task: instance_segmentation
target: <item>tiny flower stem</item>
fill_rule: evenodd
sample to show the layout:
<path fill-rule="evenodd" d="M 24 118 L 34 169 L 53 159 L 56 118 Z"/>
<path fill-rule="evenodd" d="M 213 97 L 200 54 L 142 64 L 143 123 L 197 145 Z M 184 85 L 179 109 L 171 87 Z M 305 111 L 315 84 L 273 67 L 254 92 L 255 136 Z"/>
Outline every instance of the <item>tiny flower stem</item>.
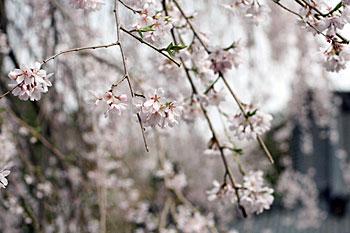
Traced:
<path fill-rule="evenodd" d="M 211 89 L 213 89 L 215 85 L 220 79 L 222 77 L 218 76 L 207 88 L 203 93 L 205 95 L 207 95 Z"/>
<path fill-rule="evenodd" d="M 127 79 L 127 77 L 125 74 L 124 77 L 120 80 L 115 83 L 112 84 L 110 91 L 113 91 L 114 87 L 115 88 L 126 79 Z"/>
<path fill-rule="evenodd" d="M 211 53 L 210 52 L 203 40 L 201 38 L 199 34 L 195 29 L 191 21 L 190 22 L 190 17 L 187 16 L 184 11 L 180 5 L 177 0 L 172 0 L 181 14 L 185 19 L 187 23 L 191 29 L 194 35 L 198 40 L 203 47 L 206 51 L 207 53 Z"/>
<path fill-rule="evenodd" d="M 260 135 L 257 135 L 257 140 L 260 146 L 263 150 L 271 163 L 273 164 L 274 162 L 274 160 L 271 154 L 263 140 Z"/>
<path fill-rule="evenodd" d="M 160 49 L 145 41 L 142 38 L 135 35 L 130 31 L 129 31 L 122 27 L 120 27 L 120 30 L 124 32 L 130 36 L 137 40 L 141 43 L 146 45 L 159 53 L 167 58 L 174 63 L 179 67 L 182 65 L 170 56 L 168 54 L 164 53 L 162 49 Z"/>

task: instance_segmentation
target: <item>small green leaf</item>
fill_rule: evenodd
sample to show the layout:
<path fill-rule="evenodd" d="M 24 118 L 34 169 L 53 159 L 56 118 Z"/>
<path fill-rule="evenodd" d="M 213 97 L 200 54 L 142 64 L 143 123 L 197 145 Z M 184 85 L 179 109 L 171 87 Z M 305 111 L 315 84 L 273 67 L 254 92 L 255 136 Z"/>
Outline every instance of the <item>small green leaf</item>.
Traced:
<path fill-rule="evenodd" d="M 227 51 L 231 49 L 235 49 L 237 46 L 237 42 L 235 41 L 233 42 L 231 42 L 233 43 L 229 46 L 223 49 L 223 50 Z"/>
<path fill-rule="evenodd" d="M 142 28 L 138 29 L 137 30 L 137 31 L 142 33 L 143 32 L 147 32 L 154 31 L 156 30 L 152 27 L 155 25 L 148 25 L 150 26 L 146 26 Z"/>
<path fill-rule="evenodd" d="M 174 42 L 172 42 L 164 49 L 162 50 L 164 50 L 171 56 L 173 57 L 175 54 L 177 52 L 181 50 L 186 48 L 187 46 L 182 44 L 178 44 L 178 45 L 172 43 Z"/>
<path fill-rule="evenodd" d="M 249 110 L 247 113 L 247 117 L 251 117 L 255 115 L 257 111 L 257 109 L 255 109 L 255 110 L 251 112 Z"/>

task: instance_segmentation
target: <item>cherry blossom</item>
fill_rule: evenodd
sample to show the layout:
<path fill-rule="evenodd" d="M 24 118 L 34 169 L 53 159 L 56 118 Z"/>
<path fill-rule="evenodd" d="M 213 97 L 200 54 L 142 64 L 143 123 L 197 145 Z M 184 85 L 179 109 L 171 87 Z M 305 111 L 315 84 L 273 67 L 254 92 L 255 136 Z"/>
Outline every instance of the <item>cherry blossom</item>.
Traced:
<path fill-rule="evenodd" d="M 208 201 L 213 201 L 217 199 L 220 199 L 227 198 L 231 200 L 234 196 L 235 195 L 234 190 L 231 185 L 227 184 L 221 184 L 216 180 L 214 180 L 213 183 L 213 188 L 210 190 L 206 191 L 206 193 L 208 197 Z"/>
<path fill-rule="evenodd" d="M 136 104 L 139 113 L 142 121 L 145 127 L 154 127 L 158 126 L 162 128 L 172 127 L 177 124 L 182 111 L 182 107 L 177 105 L 175 101 L 166 101 L 162 95 L 164 93 L 163 89 L 157 89 L 152 96 L 150 96 L 147 100 L 140 104 Z"/>
<path fill-rule="evenodd" d="M 229 129 L 233 131 L 236 137 L 241 140 L 250 140 L 255 139 L 257 135 L 261 135 L 270 129 L 271 126 L 272 116 L 257 109 L 256 109 L 251 105 L 245 107 L 246 109 L 247 116 L 245 116 L 240 112 L 233 116 L 230 120 L 231 125 L 230 125 Z"/>
<path fill-rule="evenodd" d="M 128 99 L 126 94 L 116 95 L 112 92 L 114 91 L 108 91 L 101 97 L 97 97 L 99 96 L 94 95 L 96 99 L 95 103 L 96 105 L 100 103 L 101 102 L 105 103 L 108 106 L 106 111 L 105 114 L 106 118 L 109 114 L 111 110 L 112 111 L 116 112 L 119 116 L 121 115 L 123 111 L 127 109 L 127 104 L 126 104 Z"/>
<path fill-rule="evenodd" d="M 241 205 L 245 208 L 248 213 L 253 213 L 260 214 L 265 210 L 269 209 L 274 200 L 273 193 L 273 189 L 264 186 L 263 173 L 262 171 L 250 171 L 249 174 L 245 175 L 243 179 L 243 184 L 239 191 L 240 196 L 241 200 Z"/>
<path fill-rule="evenodd" d="M 218 106 L 223 102 L 224 102 L 226 98 L 225 99 L 225 94 L 223 90 L 216 91 L 215 89 L 212 89 L 208 92 L 207 97 L 207 101 L 208 105 Z"/>
<path fill-rule="evenodd" d="M 326 70 L 329 71 L 334 72 L 338 72 L 341 70 L 346 68 L 347 63 L 350 59 L 350 51 L 348 47 L 337 44 L 334 44 L 329 50 L 325 52 L 325 58 L 324 65 Z"/>
<path fill-rule="evenodd" d="M 274 190 L 265 186 L 264 187 L 263 172 L 261 171 L 251 171 L 243 177 L 243 185 L 237 184 L 236 188 L 238 188 L 238 194 L 240 199 L 240 203 L 245 209 L 250 214 L 254 213 L 258 214 L 262 213 L 265 209 L 269 209 L 274 199 L 272 195 Z M 217 199 L 224 200 L 228 200 L 233 203 L 236 203 L 238 199 L 236 193 L 234 189 L 231 185 L 225 183 L 221 184 L 215 180 L 213 183 L 213 188 L 207 191 L 208 198 L 209 202 Z"/>
<path fill-rule="evenodd" d="M 299 172 L 293 170 L 289 165 L 279 178 L 278 184 L 276 189 L 279 193 L 283 193 L 283 204 L 286 208 L 291 209 L 296 206 L 300 207 L 299 208 L 296 214 L 296 220 L 297 228 L 302 229 L 306 229 L 312 227 L 318 227 L 322 222 L 324 218 L 325 214 L 322 210 L 318 205 L 319 199 L 319 193 L 315 182 L 310 174 L 303 174 Z"/>
<path fill-rule="evenodd" d="M 1 171 L 0 172 L 0 188 L 6 188 L 7 184 L 8 186 L 8 181 L 6 177 L 10 174 L 10 171 L 8 170 L 3 170 Z"/>
<path fill-rule="evenodd" d="M 185 174 L 183 173 L 177 173 L 179 174 L 175 174 L 173 177 L 169 177 L 169 178 L 165 180 L 165 186 L 170 189 L 179 190 L 180 190 L 184 189 L 187 185 L 187 178 Z"/>
<path fill-rule="evenodd" d="M 156 176 L 164 179 L 165 181 L 165 186 L 170 189 L 179 190 L 181 190 L 187 186 L 187 179 L 185 174 L 181 172 L 175 172 L 174 166 L 169 160 L 165 160 L 167 161 L 164 161 L 163 168 L 155 173 Z"/>
<path fill-rule="evenodd" d="M 237 208 L 245 215 L 261 214 L 272 207 L 275 190 L 264 179 L 263 166 L 278 183 L 277 188 L 286 209 L 301 204 L 302 210 L 298 215 L 297 222 L 305 226 L 316 226 L 322 216 L 318 203 L 317 185 L 311 179 L 296 172 L 280 171 L 285 167 L 266 167 L 267 160 L 257 152 L 257 143 L 245 142 L 241 150 L 239 140 L 252 140 L 272 129 L 272 116 L 253 106 L 243 104 L 234 90 L 271 108 L 281 120 L 271 132 L 277 163 L 290 156 L 289 142 L 281 142 L 292 135 L 296 117 L 300 121 L 311 118 L 309 112 L 299 104 L 308 105 L 312 111 L 312 124 L 329 129 L 332 118 L 330 111 L 338 107 L 332 101 L 332 94 L 325 70 L 335 72 L 346 69 L 350 52 L 345 30 L 350 20 L 350 0 L 339 0 L 330 7 L 321 0 L 285 1 L 245 0 L 230 0 L 225 7 L 236 12 L 235 18 L 215 8 L 218 4 L 210 1 L 154 0 L 69 0 L 56 3 L 48 1 L 8 1 L 4 22 L 11 39 L 11 51 L 5 33 L 0 33 L 0 54 L 3 70 L 29 57 L 49 56 L 44 62 L 15 69 L 8 74 L 12 82 L 11 92 L 23 100 L 37 100 L 52 86 L 50 76 L 41 66 L 50 61 L 62 75 L 55 81 L 55 95 L 50 95 L 50 100 L 37 103 L 17 103 L 16 98 L 1 99 L 0 146 L 4 155 L 0 159 L 0 187 L 3 200 L 0 231 L 8 232 L 21 231 L 23 227 L 44 232 L 85 232 L 127 231 L 139 233 L 182 233 L 239 232 L 231 228 Z M 276 86 L 284 85 L 284 76 L 293 82 L 290 103 L 282 110 L 275 102 L 282 100 L 272 94 Z M 302 138 L 301 151 L 314 149 L 312 134 Z M 232 90 L 228 83 L 233 69 L 240 67 L 235 73 L 242 78 Z M 91 88 L 95 88 L 94 108 L 90 109 L 84 95 Z M 301 19 L 296 26 L 289 21 L 288 14 L 278 14 L 279 6 Z M 343 154 L 343 175 L 350 181 L 350 166 Z M 25 10 L 18 21 L 11 9 L 35 9 L 35 15 Z M 70 7 L 90 11 L 100 10 L 103 5 L 103 14 L 93 15 L 68 9 Z M 230 117 L 221 109 L 241 109 Z M 106 116 L 126 114 L 116 120 L 103 118 L 101 112 Z M 228 46 L 236 35 L 243 39 L 244 48 L 238 40 Z M 302 131 L 311 125 L 302 121 L 298 127 Z M 271 27 L 258 28 L 254 25 L 271 22 Z M 327 45 L 317 55 L 319 41 Z M 8 126 L 15 137 L 5 138 Z M 142 91 L 162 86 L 167 90 L 157 89 L 150 93 Z M 101 88 L 107 83 L 114 83 L 109 90 Z M 268 155 L 262 138 L 258 137 L 260 144 Z M 214 181 L 209 191 L 205 180 Z M 8 177 L 15 181 L 17 185 L 8 185 Z M 184 48 L 172 53 L 171 46 Z M 136 105 L 132 115 L 130 106 L 129 102 Z M 309 39 L 311 43 L 301 48 L 304 41 Z M 221 182 L 214 180 L 216 176 L 225 179 Z M 83 18 L 74 22 L 77 13 Z M 181 119 L 190 124 L 180 126 Z M 269 14 L 269 6 L 273 6 L 273 14 Z M 242 66 L 242 56 L 248 61 Z M 275 75 L 281 83 L 274 82 Z M 176 126 L 173 130 L 161 130 Z M 68 202 L 72 208 L 64 208 Z M 316 81 L 315 86 L 309 84 Z"/>
<path fill-rule="evenodd" d="M 210 232 L 208 228 L 213 224 L 213 221 L 212 216 L 204 216 L 199 213 L 200 212 L 194 211 L 193 211 L 187 207 L 183 206 L 179 206 L 177 209 L 177 214 L 176 221 L 178 229 L 185 233 L 208 233 Z"/>
<path fill-rule="evenodd" d="M 270 11 L 268 7 L 264 4 L 261 4 L 257 1 L 259 0 L 253 0 L 253 3 L 249 5 L 249 6 L 246 11 L 246 17 L 250 18 L 253 23 L 257 25 L 263 22 L 268 18 L 267 16 Z"/>
<path fill-rule="evenodd" d="M 166 34 L 170 32 L 171 28 L 173 27 L 171 17 L 165 15 L 159 11 L 157 11 L 157 5 L 152 1 L 141 1 L 136 5 L 140 6 L 138 13 L 138 19 L 134 26 L 135 30 L 139 32 L 145 40 L 153 43 L 157 45 L 161 45 L 164 38 Z"/>
<path fill-rule="evenodd" d="M 49 79 L 54 73 L 47 74 L 46 70 L 41 69 L 41 63 L 37 62 L 30 66 L 21 66 L 20 69 L 15 69 L 9 73 L 8 77 L 16 83 L 10 84 L 10 86 L 14 88 L 12 92 L 15 96 L 17 96 L 22 100 L 26 100 L 30 99 L 32 101 L 36 100 L 40 100 L 41 96 L 41 93 L 46 93 L 49 87 L 53 86 Z"/>
<path fill-rule="evenodd" d="M 189 50 L 184 51 L 181 55 L 187 65 L 192 68 L 193 71 L 197 74 L 199 78 L 205 81 L 207 81 L 211 79 L 214 75 L 214 73 L 212 69 L 211 70 L 212 63 L 208 54 L 199 43 L 194 43 L 189 49 Z"/>
<path fill-rule="evenodd" d="M 208 58 L 211 60 L 211 64 L 210 68 L 215 72 L 213 73 L 224 73 L 228 70 L 230 70 L 233 66 L 233 65 L 237 67 L 240 64 L 235 62 L 235 55 L 232 50 L 233 49 L 228 50 L 224 50 L 220 49 L 211 53 L 210 57 Z"/>
<path fill-rule="evenodd" d="M 183 120 L 189 123 L 193 123 L 199 116 L 201 116 L 202 111 L 200 106 L 201 98 L 197 95 L 198 96 L 194 96 L 191 100 L 190 103 L 184 104 L 183 109 Z"/>

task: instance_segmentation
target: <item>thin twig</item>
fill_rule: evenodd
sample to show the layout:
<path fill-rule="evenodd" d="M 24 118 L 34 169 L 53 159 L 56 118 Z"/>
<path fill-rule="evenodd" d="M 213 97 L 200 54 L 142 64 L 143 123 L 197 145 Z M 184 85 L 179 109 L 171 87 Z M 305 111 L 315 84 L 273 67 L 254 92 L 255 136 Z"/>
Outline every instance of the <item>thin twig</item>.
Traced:
<path fill-rule="evenodd" d="M 224 165 L 225 171 L 225 176 L 228 175 L 230 181 L 233 188 L 234 188 L 236 197 L 237 197 L 237 202 L 240 209 L 242 213 L 243 217 L 247 217 L 247 214 L 244 207 L 240 204 L 240 198 L 238 186 L 237 186 L 233 175 L 227 161 L 226 157 L 224 153 L 224 150 L 220 143 L 219 139 L 215 132 L 213 124 L 210 119 L 207 111 L 203 104 L 200 101 L 200 107 L 207 122 L 210 130 L 212 133 L 212 139 L 218 147 L 220 152 L 220 155 Z M 198 94 L 198 92 L 194 84 L 188 69 L 185 64 L 181 57 L 180 58 L 183 64 L 187 78 L 191 85 L 192 90 L 194 94 Z"/>
<path fill-rule="evenodd" d="M 100 45 L 84 47 L 70 49 L 59 52 L 56 54 L 42 61 L 42 64 L 44 64 L 51 60 L 52 60 L 61 55 L 69 53 L 82 51 L 87 50 L 101 49 L 119 45 L 119 42 L 116 42 L 112 43 L 104 45 Z"/>
<path fill-rule="evenodd" d="M 24 127 L 28 129 L 31 134 L 36 138 L 49 150 L 62 161 L 63 160 L 67 157 L 57 148 L 50 142 L 41 134 L 34 128 L 22 119 L 18 117 L 15 113 L 10 110 L 8 111 L 15 120 Z"/>
<path fill-rule="evenodd" d="M 139 41 L 140 43 L 144 44 L 161 54 L 177 65 L 179 67 L 182 65 L 173 58 L 164 52 L 163 51 L 163 50 L 158 48 L 147 42 L 142 39 L 142 38 L 135 35 L 130 31 L 122 27 L 120 27 L 120 30 L 124 32 L 130 36 L 131 36 L 135 39 Z"/>
<path fill-rule="evenodd" d="M 225 156 L 224 151 L 220 144 L 219 140 L 216 134 L 208 113 L 206 109 L 202 103 L 200 101 L 200 107 L 207 122 L 210 130 L 212 134 L 212 140 L 216 143 L 219 148 L 220 152 L 220 155 L 224 165 L 225 172 L 225 176 L 228 175 L 233 188 L 234 188 L 236 197 L 237 197 L 237 202 L 240 209 L 242 213 L 243 217 L 247 217 L 247 214 L 245 208 L 241 205 L 240 200 L 239 190 L 229 166 L 227 160 Z M 180 56 L 180 60 L 183 65 L 184 70 L 188 81 L 190 84 L 192 91 L 192 96 L 198 94 L 199 94 L 197 89 L 192 79 L 189 68 L 186 66 L 182 58 Z M 172 29 L 171 33 L 174 43 L 177 44 L 177 41 L 175 36 L 174 29 Z M 165 0 L 163 0 L 163 7 L 167 14 L 166 8 L 166 4 Z M 195 36 L 199 37 L 198 39 L 200 40 L 199 34 L 195 34 Z M 203 42 L 202 46 L 206 48 L 205 44 Z M 178 5 L 177 4 L 178 8 L 182 8 Z M 208 52 L 209 54 L 209 50 L 205 50 Z"/>
<path fill-rule="evenodd" d="M 202 46 L 203 46 L 206 51 L 206 52 L 210 53 L 209 49 L 208 48 L 204 42 L 199 35 L 199 34 L 195 29 L 191 22 L 189 17 L 187 16 L 182 8 L 179 4 L 177 0 L 172 0 L 181 14 L 185 19 L 187 23 L 191 29 L 194 35 L 198 40 Z"/>
<path fill-rule="evenodd" d="M 166 227 L 166 223 L 167 217 L 169 213 L 172 201 L 172 200 L 169 196 L 166 201 L 162 211 L 161 210 L 161 214 L 159 220 L 159 227 L 158 225 L 159 232 Z"/>
<path fill-rule="evenodd" d="M 118 0 L 124 7 L 130 10 L 135 14 L 139 14 L 143 12 L 140 10 L 136 10 L 131 7 L 122 1 L 120 0 Z"/>
<path fill-rule="evenodd" d="M 226 87 L 227 88 L 237 104 L 241 111 L 244 115 L 248 121 L 249 121 L 243 105 L 236 94 L 235 94 L 225 78 L 222 73 L 220 73 L 218 78 L 206 89 L 204 93 L 208 93 L 210 89 L 212 89 L 215 84 L 218 80 L 219 77 L 223 80 Z M 193 26 L 191 22 L 184 12 L 184 11 L 176 0 L 172 0 L 184 18 L 186 19 L 187 23 L 190 27 L 193 32 L 194 35 L 198 40 L 208 54 L 212 53 L 210 51 L 203 41 L 200 36 L 196 31 L 194 26 Z M 271 154 L 263 141 L 260 136 L 257 139 L 261 147 L 272 164 L 274 162 L 271 155 Z M 252 126 L 250 122 L 249 122 L 251 126 Z"/>
<path fill-rule="evenodd" d="M 135 96 L 135 93 L 128 73 L 127 68 L 126 60 L 122 45 L 121 46 L 120 39 L 121 41 L 120 34 L 120 30 L 122 29 L 120 24 L 118 10 L 118 5 L 119 1 L 117 0 L 115 0 L 114 9 L 114 13 L 116 26 L 116 30 L 118 45 L 122 58 L 123 65 L 124 77 L 127 80 L 132 98 L 136 97 Z M 149 150 L 145 134 L 145 130 L 139 113 L 136 113 L 137 117 L 141 130 L 143 140 L 146 151 L 149 152 Z"/>
<path fill-rule="evenodd" d="M 233 90 L 230 86 L 228 82 L 221 72 L 219 75 L 225 84 L 225 85 L 228 89 L 238 106 L 239 106 L 240 110 L 244 116 L 248 121 L 250 125 L 250 127 L 253 127 L 250 121 L 249 122 L 249 117 L 245 109 L 243 104 L 239 99 Z M 260 135 L 257 135 L 257 140 L 260 146 L 266 155 L 269 160 L 273 165 L 274 161 L 274 160 L 266 145 L 265 144 Z"/>
<path fill-rule="evenodd" d="M 218 76 L 207 88 L 203 93 L 204 95 L 208 94 L 210 90 L 214 88 L 215 84 L 220 80 L 220 76 Z"/>
<path fill-rule="evenodd" d="M 12 88 L 0 96 L 0 100 L 1 99 L 6 96 L 10 93 L 16 88 L 24 82 L 22 82 L 16 85 Z"/>

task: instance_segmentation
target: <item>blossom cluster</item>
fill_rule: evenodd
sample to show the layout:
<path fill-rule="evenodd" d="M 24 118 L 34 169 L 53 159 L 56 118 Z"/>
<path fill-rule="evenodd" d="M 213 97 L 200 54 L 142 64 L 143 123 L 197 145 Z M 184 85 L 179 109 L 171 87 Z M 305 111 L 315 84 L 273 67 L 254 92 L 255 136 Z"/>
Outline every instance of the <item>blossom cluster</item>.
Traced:
<path fill-rule="evenodd" d="M 183 110 L 183 114 L 182 116 L 185 122 L 186 121 L 188 123 L 192 123 L 201 116 L 202 111 L 201 108 L 200 103 L 201 103 L 200 99 L 201 98 L 196 95 L 191 99 L 190 103 L 184 105 Z"/>
<path fill-rule="evenodd" d="M 197 74 L 198 77 L 204 81 L 210 80 L 214 75 L 219 73 L 223 74 L 230 70 L 234 67 L 237 68 L 242 62 L 241 54 L 242 50 L 240 42 L 236 41 L 227 48 L 216 48 L 208 54 L 208 52 L 204 50 L 200 44 L 194 43 L 190 48 L 183 52 L 182 52 L 181 56 L 188 67 Z"/>
<path fill-rule="evenodd" d="M 239 56 L 240 51 L 239 47 L 233 46 L 232 48 L 226 49 L 219 49 L 215 51 L 210 54 L 209 59 L 211 60 L 211 64 L 210 68 L 215 72 L 213 73 L 224 73 L 228 70 L 232 69 L 233 66 L 237 67 L 236 68 L 240 65 L 241 61 L 240 57 Z"/>
<path fill-rule="evenodd" d="M 256 138 L 256 136 L 263 134 L 271 128 L 271 122 L 273 118 L 270 114 L 266 113 L 254 108 L 252 105 L 245 106 L 246 113 L 245 115 L 241 112 L 234 115 L 230 120 L 230 125 L 229 129 L 234 132 L 234 136 L 241 140 L 251 140 Z"/>
<path fill-rule="evenodd" d="M 264 185 L 263 172 L 261 171 L 250 171 L 248 175 L 244 175 L 242 187 L 239 192 L 240 196 L 241 206 L 242 204 L 248 213 L 254 213 L 258 214 L 262 213 L 265 209 L 268 210 L 272 204 L 274 199 L 273 195 L 273 189 L 270 188 Z"/>
<path fill-rule="evenodd" d="M 102 6 L 104 3 L 105 5 L 104 0 L 71 0 L 70 2 L 73 7 L 78 9 L 82 9 L 90 11 L 99 10 Z"/>
<path fill-rule="evenodd" d="M 156 176 L 161 178 L 165 180 L 165 185 L 167 188 L 180 191 L 181 190 L 187 186 L 187 179 L 185 174 L 181 172 L 175 172 L 174 165 L 174 164 L 167 160 L 165 160 L 163 165 L 163 169 L 159 170 L 156 172 Z"/>
<path fill-rule="evenodd" d="M 276 190 L 280 193 L 283 193 L 283 199 L 282 197 L 283 204 L 287 209 L 291 209 L 296 206 L 300 207 L 296 213 L 296 227 L 300 229 L 304 229 L 312 227 L 318 227 L 323 219 L 325 214 L 318 205 L 319 201 L 319 193 L 315 182 L 311 174 L 304 174 L 296 171 L 289 167 L 280 175 Z"/>
<path fill-rule="evenodd" d="M 322 34 L 327 37 L 327 41 L 330 42 L 330 47 L 326 48 L 324 52 L 325 57 L 324 61 L 324 65 L 327 71 L 336 72 L 346 68 L 346 64 L 350 59 L 350 51 L 348 46 L 342 44 L 342 41 L 339 39 L 338 34 L 344 27 L 346 24 L 350 23 L 350 5 L 348 1 L 342 1 L 342 7 L 337 10 L 333 10 L 333 12 L 331 12 L 330 8 L 324 4 L 319 4 L 315 2 L 312 7 L 306 6 L 301 8 L 300 13 L 302 19 L 300 23 L 304 25 L 307 29 L 315 34 Z M 320 15 L 319 12 L 330 12 Z M 318 9 L 316 13 L 314 9 Z"/>
<path fill-rule="evenodd" d="M 95 103 L 96 105 L 102 103 L 107 106 L 107 109 L 105 113 L 106 118 L 110 112 L 110 111 L 114 111 L 115 112 L 119 115 L 121 115 L 124 110 L 126 110 L 127 105 L 126 103 L 128 99 L 126 94 L 116 95 L 114 94 L 112 90 L 108 90 L 102 97 L 96 96 L 95 97 L 96 99 Z"/>
<path fill-rule="evenodd" d="M 165 35 L 170 32 L 171 28 L 173 27 L 171 17 L 165 15 L 158 9 L 158 5 L 156 1 L 143 0 L 139 1 L 133 2 L 133 6 L 137 7 L 138 11 L 138 18 L 134 26 L 134 30 L 139 32 L 145 40 L 160 45 L 162 40 L 163 40 Z"/>
<path fill-rule="evenodd" d="M 177 216 L 176 221 L 178 229 L 185 233 L 209 233 L 210 231 L 210 226 L 213 226 L 214 224 L 213 216 L 209 215 L 205 216 L 200 213 L 182 205 L 177 207 Z"/>
<path fill-rule="evenodd" d="M 223 90 L 216 90 L 213 88 L 211 88 L 207 94 L 199 96 L 200 100 L 204 105 L 205 106 L 210 106 L 210 105 L 214 106 L 218 106 L 223 102 L 225 101 L 225 94 Z"/>
<path fill-rule="evenodd" d="M 235 12 L 237 10 L 238 10 L 243 13 L 244 16 L 250 19 L 253 23 L 257 25 L 263 22 L 267 19 L 268 14 L 270 11 L 266 4 L 262 4 L 261 1 L 257 0 L 234 0 L 229 4 L 224 5 L 224 7 Z"/>
<path fill-rule="evenodd" d="M 171 127 L 177 124 L 182 111 L 182 107 L 177 105 L 177 103 L 173 101 L 163 101 L 164 97 L 162 97 L 164 92 L 162 88 L 155 90 L 153 95 L 149 96 L 143 103 L 136 104 L 137 109 L 143 123 L 145 127 L 154 127 L 158 126 L 162 128 Z"/>
<path fill-rule="evenodd" d="M 238 194 L 240 198 L 240 204 L 245 208 L 246 212 L 250 214 L 254 213 L 259 214 L 263 212 L 264 210 L 268 210 L 272 204 L 274 199 L 273 195 L 273 189 L 270 188 L 264 185 L 263 172 L 261 171 L 251 171 L 243 177 L 243 183 L 237 185 L 236 189 L 238 189 Z M 213 183 L 214 187 L 210 190 L 207 191 L 208 198 L 209 202 L 217 199 L 228 200 L 234 203 L 238 200 L 236 193 L 233 187 L 229 184 L 221 184 L 215 180 Z"/>
<path fill-rule="evenodd" d="M 41 69 L 41 63 L 37 62 L 30 66 L 21 66 L 20 69 L 15 69 L 8 74 L 9 78 L 15 82 L 9 85 L 13 87 L 12 93 L 17 96 L 22 100 L 26 100 L 30 99 L 32 101 L 36 100 L 40 100 L 41 96 L 41 93 L 46 93 L 49 87 L 53 86 L 49 79 L 54 73 L 47 74 L 46 70 Z"/>

